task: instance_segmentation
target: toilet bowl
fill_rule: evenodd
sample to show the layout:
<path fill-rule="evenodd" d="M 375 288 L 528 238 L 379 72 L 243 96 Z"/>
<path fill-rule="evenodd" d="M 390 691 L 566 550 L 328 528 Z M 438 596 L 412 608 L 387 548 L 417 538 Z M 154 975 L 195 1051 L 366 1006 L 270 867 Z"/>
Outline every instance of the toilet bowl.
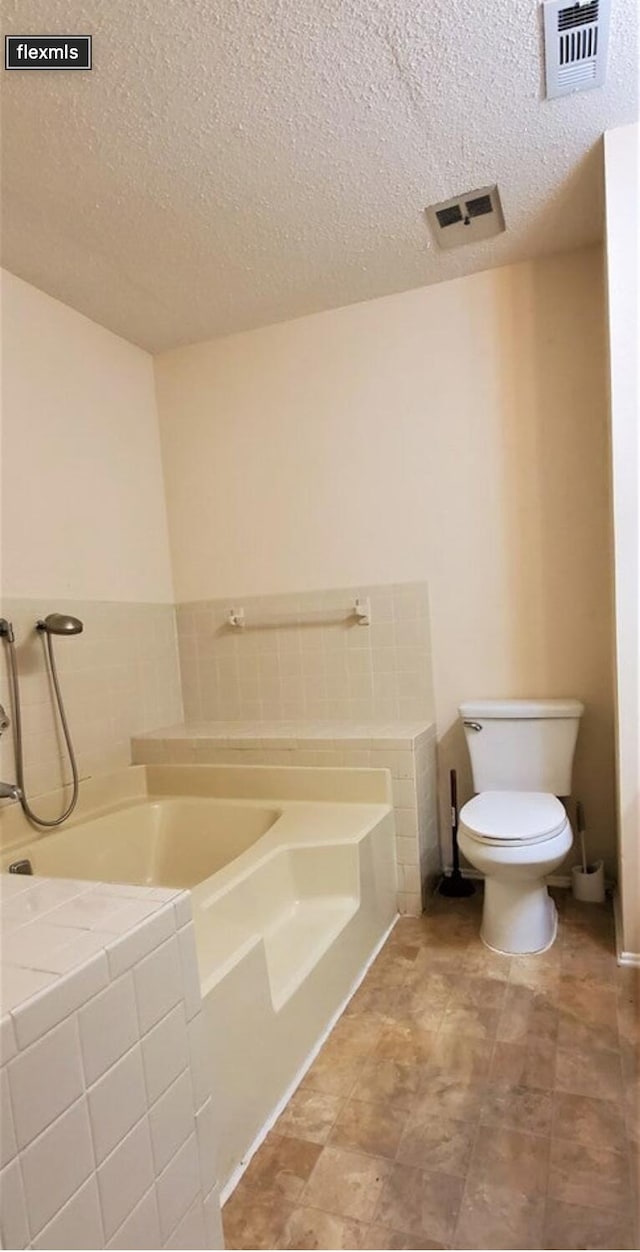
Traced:
<path fill-rule="evenodd" d="M 507 954 L 541 953 L 554 942 L 557 928 L 556 910 L 545 883 L 546 876 L 559 866 L 572 846 L 573 835 L 565 809 L 555 795 L 546 792 L 526 791 L 487 791 L 480 793 L 462 807 L 457 841 L 461 851 L 473 866 L 485 875 L 485 888 L 481 938 L 490 949 Z"/>

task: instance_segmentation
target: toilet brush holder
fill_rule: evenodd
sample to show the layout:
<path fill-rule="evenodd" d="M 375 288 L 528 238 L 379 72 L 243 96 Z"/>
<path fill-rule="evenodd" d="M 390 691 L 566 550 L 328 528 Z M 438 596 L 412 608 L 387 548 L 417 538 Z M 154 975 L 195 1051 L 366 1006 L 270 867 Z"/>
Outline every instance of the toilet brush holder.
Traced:
<path fill-rule="evenodd" d="M 604 862 L 600 860 L 592 864 L 588 864 L 585 869 L 580 864 L 572 867 L 572 889 L 574 898 L 579 901 L 597 903 L 602 903 L 605 899 Z"/>

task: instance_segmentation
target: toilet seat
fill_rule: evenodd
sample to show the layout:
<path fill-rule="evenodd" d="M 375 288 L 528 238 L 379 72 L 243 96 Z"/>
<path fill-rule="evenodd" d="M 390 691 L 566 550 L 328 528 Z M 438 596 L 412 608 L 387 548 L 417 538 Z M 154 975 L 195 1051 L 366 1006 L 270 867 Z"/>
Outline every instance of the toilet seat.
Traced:
<path fill-rule="evenodd" d="M 460 820 L 470 838 L 485 845 L 515 847 L 538 844 L 550 839 L 562 831 L 568 822 L 566 811 L 557 797 L 549 793 L 535 792 L 486 791 L 480 793 L 464 805 L 460 814 Z"/>

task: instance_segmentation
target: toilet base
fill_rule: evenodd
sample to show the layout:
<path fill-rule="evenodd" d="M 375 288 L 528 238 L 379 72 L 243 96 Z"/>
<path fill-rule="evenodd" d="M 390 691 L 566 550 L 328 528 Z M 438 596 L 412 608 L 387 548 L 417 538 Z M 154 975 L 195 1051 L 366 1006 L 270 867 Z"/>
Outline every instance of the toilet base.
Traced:
<path fill-rule="evenodd" d="M 504 881 L 486 876 L 482 923 L 480 936 L 485 945 L 492 950 L 505 955 L 519 955 L 540 953 L 553 946 L 557 933 L 557 912 L 556 907 L 543 881 Z"/>

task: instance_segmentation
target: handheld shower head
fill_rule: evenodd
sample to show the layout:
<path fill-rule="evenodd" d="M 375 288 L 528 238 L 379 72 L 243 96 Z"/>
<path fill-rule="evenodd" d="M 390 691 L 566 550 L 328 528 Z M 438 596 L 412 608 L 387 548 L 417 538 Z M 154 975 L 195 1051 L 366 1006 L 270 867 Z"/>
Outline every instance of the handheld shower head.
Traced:
<path fill-rule="evenodd" d="M 47 632 L 48 634 L 61 635 L 73 635 L 83 632 L 83 622 L 79 619 L 70 615 L 54 613 L 49 615 L 43 620 L 39 620 L 36 624 L 38 630 Z"/>

